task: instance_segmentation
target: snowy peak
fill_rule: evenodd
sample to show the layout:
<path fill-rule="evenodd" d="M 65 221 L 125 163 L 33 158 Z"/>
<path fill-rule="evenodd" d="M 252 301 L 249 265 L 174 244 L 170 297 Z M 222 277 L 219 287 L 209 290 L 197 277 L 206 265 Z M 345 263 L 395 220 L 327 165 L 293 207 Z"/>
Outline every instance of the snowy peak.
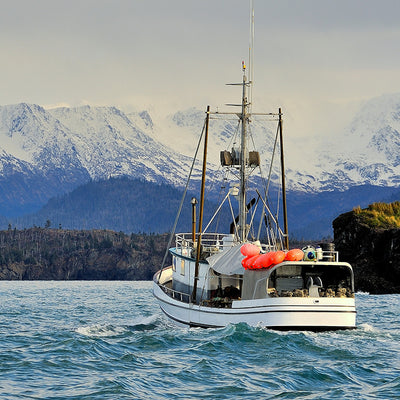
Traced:
<path fill-rule="evenodd" d="M 77 170 L 81 170 L 82 168 L 77 159 L 69 135 L 68 129 L 42 107 L 23 103 L 13 106 L 8 106 L 0 107 L 0 128 L 1 148 L 7 153 L 11 155 L 17 160 L 25 162 L 30 165 L 30 169 L 40 171 L 43 173 L 53 173 L 54 169 L 58 168 L 66 171 Z"/>
<path fill-rule="evenodd" d="M 357 146 L 367 155 L 375 151 L 376 155 L 381 154 L 384 159 L 388 158 L 392 161 L 396 160 L 393 156 L 393 145 L 396 149 L 400 143 L 400 94 L 391 94 L 382 96 L 372 99 L 363 105 L 354 118 L 346 132 L 349 141 L 352 145 Z"/>
<path fill-rule="evenodd" d="M 299 168 L 295 173 L 297 181 L 295 185 L 301 190 L 305 187 L 313 191 L 340 189 L 344 190 L 353 186 L 367 184 L 382 186 L 399 186 L 400 179 L 400 94 L 392 94 L 374 98 L 362 105 L 345 132 L 338 132 L 333 142 L 321 142 L 316 146 L 322 150 L 314 153 L 314 164 L 310 167 L 307 175 Z"/>
<path fill-rule="evenodd" d="M 51 174 L 61 170 L 68 171 L 72 175 L 78 172 L 96 180 L 116 176 L 128 176 L 139 177 L 152 181 L 161 181 L 181 184 L 186 173 L 179 167 L 188 165 L 190 160 L 161 144 L 148 135 L 141 127 L 145 127 L 151 131 L 153 124 L 149 113 L 143 112 L 129 116 L 115 107 L 98 107 L 86 106 L 71 108 L 58 108 L 45 110 L 37 105 L 19 104 L 15 105 L 0 107 L 0 125 L 1 149 L 8 155 L 30 164 L 32 169 Z"/>
<path fill-rule="evenodd" d="M 400 128 L 400 93 L 394 94 L 386 94 L 369 100 L 362 106 L 350 125 L 349 130 L 352 135 L 362 137 L 364 136 L 370 139 L 372 136 L 374 131 L 374 127 L 391 126 L 397 130 Z"/>
<path fill-rule="evenodd" d="M 146 127 L 152 129 L 153 127 L 153 123 L 152 119 L 147 111 L 143 111 L 139 113 L 140 118 L 142 119 Z"/>
<path fill-rule="evenodd" d="M 5 182 L 29 182 L 37 188 L 41 179 L 43 187 L 48 187 L 48 193 L 39 195 L 41 199 L 71 189 L 84 182 L 112 177 L 125 176 L 184 186 L 205 121 L 205 111 L 191 108 L 162 117 L 147 110 L 126 113 L 115 107 L 95 107 L 87 105 L 82 107 L 46 109 L 37 105 L 23 103 L 0 107 L 0 180 L 4 191 L 8 190 Z M 285 135 L 286 172 L 288 188 L 299 191 L 345 190 L 353 186 L 366 184 L 397 187 L 400 183 L 400 93 L 372 99 L 361 107 L 346 131 L 339 134 L 331 144 L 321 138 L 319 143 L 301 141 L 291 134 Z M 214 173 L 218 171 L 220 151 L 237 147 L 240 142 L 240 131 L 236 115 L 225 115 L 221 114 L 211 114 L 209 132 L 208 172 Z M 249 148 L 260 152 L 264 174 L 268 175 L 277 131 L 275 122 L 268 122 L 264 119 L 253 115 L 250 134 Z M 272 178 L 277 179 L 279 168 L 278 156 L 272 169 Z M 201 170 L 197 164 L 193 176 L 199 180 Z"/>

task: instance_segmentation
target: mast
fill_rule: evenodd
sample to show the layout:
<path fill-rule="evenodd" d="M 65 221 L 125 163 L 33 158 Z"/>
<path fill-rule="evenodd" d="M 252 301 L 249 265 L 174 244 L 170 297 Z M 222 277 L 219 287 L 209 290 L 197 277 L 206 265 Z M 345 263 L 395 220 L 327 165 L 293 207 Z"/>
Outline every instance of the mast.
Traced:
<path fill-rule="evenodd" d="M 286 193 L 285 180 L 285 166 L 284 161 L 283 138 L 283 130 L 282 132 L 283 126 L 282 115 L 281 108 L 279 108 L 279 123 L 278 121 L 279 127 L 280 138 L 281 160 L 281 164 L 282 186 L 282 197 L 283 209 L 284 227 L 285 241 L 284 239 L 285 246 L 288 251 L 289 248 L 288 224 L 287 217 Z"/>
<path fill-rule="evenodd" d="M 194 197 L 193 196 L 191 200 L 192 208 L 192 242 L 195 243 L 196 239 L 196 204 L 198 203 L 196 198 Z"/>
<path fill-rule="evenodd" d="M 210 106 L 207 105 L 205 134 L 204 143 L 203 164 L 202 173 L 201 192 L 200 197 L 200 205 L 199 222 L 198 229 L 197 248 L 195 266 L 194 282 L 192 294 L 192 303 L 196 303 L 197 290 L 197 286 L 199 273 L 199 268 L 201 248 L 202 230 L 203 217 L 204 203 L 205 181 L 206 171 L 207 153 L 208 139 L 208 133 L 210 113 Z"/>
<path fill-rule="evenodd" d="M 246 193 L 247 178 L 246 174 L 247 158 L 247 137 L 248 133 L 247 131 L 249 120 L 251 114 L 252 96 L 253 70 L 254 38 L 254 7 L 253 0 L 250 0 L 250 19 L 249 52 L 249 79 L 247 82 L 246 71 L 246 67 L 244 62 L 242 62 L 243 75 L 241 113 L 239 116 L 242 124 L 241 135 L 241 145 L 240 168 L 240 180 L 239 203 L 239 241 L 244 242 L 247 238 L 247 233 L 246 224 L 247 220 Z"/>
<path fill-rule="evenodd" d="M 246 216 L 247 212 L 246 203 L 246 182 L 247 178 L 246 174 L 247 156 L 247 125 L 249 121 L 248 105 L 247 94 L 247 87 L 250 83 L 247 83 L 247 78 L 245 73 L 246 67 L 243 61 L 242 65 L 243 71 L 243 80 L 242 85 L 243 89 L 242 94 L 241 114 L 239 116 L 242 125 L 241 134 L 241 143 L 240 166 L 240 180 L 239 203 L 239 241 L 244 242 L 247 236 L 246 229 Z"/>

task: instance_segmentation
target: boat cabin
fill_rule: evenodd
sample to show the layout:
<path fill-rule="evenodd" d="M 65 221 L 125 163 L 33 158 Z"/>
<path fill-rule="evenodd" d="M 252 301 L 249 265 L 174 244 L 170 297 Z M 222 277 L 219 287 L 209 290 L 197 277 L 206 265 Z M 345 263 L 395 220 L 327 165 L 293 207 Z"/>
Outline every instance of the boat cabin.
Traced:
<path fill-rule="evenodd" d="M 245 269 L 242 265 L 243 256 L 240 252 L 240 245 L 236 245 L 233 240 L 233 235 L 209 234 L 203 237 L 199 265 L 196 303 L 209 306 L 222 307 L 231 307 L 232 301 L 237 300 L 248 300 L 283 297 L 354 297 L 354 278 L 351 266 L 347 263 L 337 261 L 338 253 L 331 250 L 323 252 L 313 260 L 297 261 L 284 261 L 268 268 L 252 269 Z M 176 246 L 170 250 L 172 257 L 172 264 L 168 271 L 164 271 L 161 278 L 163 286 L 170 296 L 184 302 L 189 303 L 192 295 L 197 251 L 196 245 L 191 238 L 191 234 L 176 234 Z"/>

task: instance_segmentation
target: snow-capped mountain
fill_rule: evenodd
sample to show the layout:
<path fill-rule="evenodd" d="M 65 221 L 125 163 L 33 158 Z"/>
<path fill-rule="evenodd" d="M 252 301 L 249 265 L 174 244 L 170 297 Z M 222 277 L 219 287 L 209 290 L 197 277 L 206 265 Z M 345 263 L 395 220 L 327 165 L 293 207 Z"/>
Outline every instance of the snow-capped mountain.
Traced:
<path fill-rule="evenodd" d="M 298 168 L 296 172 L 290 171 L 292 178 L 297 184 L 298 188 L 307 187 L 315 191 L 328 190 L 343 190 L 356 185 L 368 184 L 386 187 L 397 187 L 400 183 L 400 94 L 389 94 L 369 100 L 362 106 L 345 131 L 338 133 L 333 142 L 319 140 L 315 145 L 315 151 L 312 156 L 316 162 L 307 173 Z"/>
<path fill-rule="evenodd" d="M 323 136 L 299 139 L 290 131 L 284 133 L 288 188 L 296 191 L 313 192 L 337 190 L 342 191 L 357 185 L 374 185 L 386 187 L 398 187 L 400 182 L 400 94 L 391 94 L 374 98 L 362 105 L 350 124 L 343 132 L 337 132 L 333 140 Z M 193 108 L 178 112 L 163 122 L 163 132 L 152 129 L 149 134 L 166 144 L 170 143 L 172 130 L 175 134 L 174 149 L 188 155 L 193 154 L 204 119 L 204 112 Z M 237 120 L 233 117 L 227 119 L 213 116 L 210 123 L 210 160 L 218 166 L 219 150 L 230 149 L 238 139 L 237 134 Z M 264 118 L 253 117 L 252 132 L 252 142 L 260 153 L 264 171 L 269 170 L 276 131 L 276 122 L 269 122 Z M 274 172 L 279 171 L 279 162 L 275 162 Z"/>
<path fill-rule="evenodd" d="M 155 141 L 140 129 L 122 112 L 114 107 L 94 107 L 86 106 L 74 108 L 60 108 L 48 110 L 36 105 L 20 104 L 14 106 L 0 107 L 0 129 L 1 145 L 3 152 L 29 164 L 32 169 L 48 173 L 58 169 L 84 172 L 89 177 L 94 180 L 123 175 L 140 175 L 144 180 L 155 181 L 180 182 L 179 178 L 185 175 L 177 165 L 186 166 L 190 160 Z M 172 163 L 166 163 L 169 158 Z"/>
<path fill-rule="evenodd" d="M 192 160 L 180 154 L 154 140 L 139 128 L 122 112 L 114 107 L 94 107 L 60 108 L 47 110 L 39 106 L 22 103 L 0 107 L 0 188 L 1 192 L 0 207 L 1 213 L 17 212 L 21 206 L 28 210 L 36 208 L 52 197 L 66 192 L 89 180 L 105 179 L 114 176 L 132 176 L 154 182 L 174 183 L 179 186 L 185 178 Z M 151 121 L 149 115 L 141 113 L 135 117 L 141 124 Z"/>
<path fill-rule="evenodd" d="M 145 131 L 152 137 L 163 144 L 172 146 L 175 151 L 193 158 L 202 133 L 205 127 L 205 110 L 191 108 L 175 113 L 155 122 L 152 128 Z M 237 116 L 211 110 L 209 125 L 208 148 L 207 159 L 210 164 L 208 168 L 208 175 L 215 173 L 217 183 L 223 173 L 220 165 L 220 151 L 235 149 L 239 151 L 241 133 Z M 268 176 L 277 128 L 277 116 L 271 122 L 271 116 L 265 117 L 255 116 L 252 121 L 248 144 L 248 151 L 254 150 L 260 152 L 261 158 L 261 165 L 264 177 Z M 272 178 L 276 181 L 279 176 L 280 163 L 279 157 L 275 155 Z M 202 157 L 203 147 L 201 142 L 199 159 Z"/>
<path fill-rule="evenodd" d="M 151 126 L 151 117 L 146 113 L 140 113 L 132 119 L 115 107 L 96 107 L 84 106 L 75 108 L 59 108 L 46 111 L 62 124 L 69 136 L 78 160 L 89 174 L 91 178 L 95 180 L 118 176 L 130 176 L 139 177 L 148 181 L 157 182 L 166 182 L 180 185 L 186 177 L 188 169 L 191 163 L 191 159 L 180 154 L 154 140 L 139 126 L 142 120 Z"/>
<path fill-rule="evenodd" d="M 154 182 L 172 183 L 177 186 L 184 185 L 204 123 L 205 111 L 192 108 L 162 117 L 149 111 L 125 112 L 115 107 L 97 107 L 89 106 L 47 109 L 39 106 L 22 103 L 0 107 L 0 215 L 20 212 L 25 206 L 25 212 L 37 208 L 53 196 L 67 192 L 88 181 L 123 176 L 139 178 Z M 330 143 L 323 139 L 299 142 L 289 131 L 285 138 L 285 146 L 288 189 L 304 192 L 344 190 L 356 185 L 370 184 L 385 187 L 398 187 L 400 182 L 400 93 L 372 99 L 363 106 L 345 131 L 337 135 L 334 141 Z M 220 150 L 230 150 L 238 144 L 240 135 L 236 115 L 212 114 L 210 123 L 209 152 L 210 171 L 218 170 Z M 264 117 L 253 117 L 250 145 L 260 152 L 264 174 L 268 174 L 276 132 L 276 121 L 268 122 Z M 272 176 L 280 168 L 277 156 Z M 196 166 L 194 175 L 199 180 L 200 168 Z"/>

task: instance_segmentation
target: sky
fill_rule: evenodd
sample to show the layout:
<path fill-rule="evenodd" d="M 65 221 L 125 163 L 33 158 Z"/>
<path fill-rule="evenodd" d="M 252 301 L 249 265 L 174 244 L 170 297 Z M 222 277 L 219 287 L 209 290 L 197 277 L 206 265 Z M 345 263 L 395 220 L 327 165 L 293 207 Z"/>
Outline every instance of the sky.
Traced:
<path fill-rule="evenodd" d="M 250 0 L 0 0 L 0 105 L 28 102 L 50 107 L 61 105 L 77 106 L 82 104 L 111 105 L 168 112 L 193 106 L 205 109 L 208 104 L 213 108 L 240 101 L 238 89 L 224 84 L 242 81 L 241 62 L 248 61 Z M 270 112 L 282 107 L 287 123 L 300 136 L 332 134 L 346 125 L 362 102 L 385 93 L 400 92 L 400 0 L 254 0 L 255 18 L 253 111 Z"/>

